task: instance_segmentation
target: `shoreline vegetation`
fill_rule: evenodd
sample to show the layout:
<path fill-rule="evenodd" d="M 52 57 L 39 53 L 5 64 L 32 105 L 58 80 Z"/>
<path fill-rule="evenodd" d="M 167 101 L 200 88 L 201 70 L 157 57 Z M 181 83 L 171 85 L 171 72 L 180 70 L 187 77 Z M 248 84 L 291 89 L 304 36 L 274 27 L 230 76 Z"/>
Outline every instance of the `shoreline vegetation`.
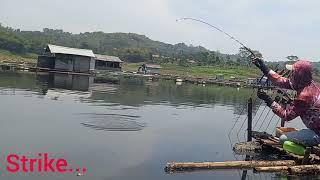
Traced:
<path fill-rule="evenodd" d="M 224 81 L 237 80 L 246 81 L 250 78 L 254 78 L 261 77 L 262 73 L 252 64 L 246 49 L 242 48 L 235 54 L 224 54 L 218 51 L 212 51 L 200 46 L 187 45 L 183 43 L 171 44 L 155 41 L 143 35 L 132 33 L 115 33 L 93 32 L 87 32 L 76 34 L 57 29 L 51 29 L 45 28 L 41 31 L 25 31 L 9 27 L 5 27 L 0 24 L 0 63 L 18 67 L 24 69 L 35 68 L 37 61 L 37 55 L 43 53 L 43 48 L 48 44 L 53 44 L 84 49 L 91 49 L 94 53 L 116 56 L 125 62 L 121 71 L 128 72 L 137 72 L 139 66 L 144 63 L 157 64 L 161 64 L 161 74 L 170 76 L 173 78 L 179 77 L 185 79 L 203 79 L 210 80 L 215 78 L 219 75 L 223 75 Z M 272 69 L 279 63 L 282 70 L 287 62 L 283 61 L 280 62 L 267 62 Z M 317 70 L 315 79 L 319 81 L 319 70 Z M 260 54 L 259 51 L 253 50 L 256 54 Z M 320 63 L 317 63 L 317 67 L 320 68 Z"/>
<path fill-rule="evenodd" d="M 182 78 L 186 82 L 201 84 L 206 82 L 209 84 L 213 84 L 233 86 L 238 86 L 237 82 L 240 82 L 242 87 L 247 82 L 248 78 L 254 78 L 261 77 L 262 73 L 254 66 L 226 65 L 205 65 L 199 66 L 195 65 L 189 66 L 183 66 L 176 64 L 166 63 L 161 65 L 161 73 L 163 79 L 167 79 L 176 80 L 176 78 Z M 32 53 L 22 55 L 13 53 L 5 50 L 0 50 L 0 64 L 12 64 L 23 69 L 28 69 L 31 67 L 35 67 L 37 62 L 37 55 Z M 143 62 L 135 63 L 125 62 L 123 65 L 122 71 L 128 74 L 132 73 L 136 73 L 139 67 L 144 63 L 149 63 L 147 62 Z M 111 74 L 97 75 L 97 82 L 109 82 L 113 83 L 118 81 L 118 77 L 115 77 L 114 73 L 109 73 Z M 224 82 L 217 82 L 213 80 L 218 75 L 224 75 Z M 320 76 L 314 73 L 314 80 L 320 83 Z"/>
<path fill-rule="evenodd" d="M 122 70 L 127 71 L 136 72 L 142 63 L 155 64 L 161 64 L 161 74 L 169 74 L 184 77 L 193 77 L 214 78 L 219 74 L 223 75 L 225 79 L 232 77 L 238 78 L 255 77 L 260 76 L 255 67 L 249 67 L 251 63 L 246 49 L 242 48 L 235 54 L 225 54 L 218 51 L 213 51 L 201 46 L 187 45 L 184 43 L 171 44 L 153 40 L 143 35 L 132 33 L 116 33 L 94 32 L 84 32 L 76 34 L 64 31 L 60 29 L 53 29 L 45 28 L 41 31 L 26 31 L 3 26 L 0 24 L 0 62 L 23 64 L 36 64 L 37 54 L 43 54 L 43 49 L 48 44 L 52 44 L 83 49 L 91 49 L 94 53 L 115 56 L 126 62 Z M 253 51 L 259 53 L 258 51 L 252 50 Z"/>
<path fill-rule="evenodd" d="M 0 49 L 0 62 L 17 63 L 27 63 L 36 64 L 37 62 L 37 54 L 30 53 L 22 54 L 13 53 L 9 51 Z"/>
<path fill-rule="evenodd" d="M 196 66 L 188 66 L 190 67 L 181 66 L 174 64 L 161 64 L 161 74 L 169 74 L 174 76 L 178 76 L 182 78 L 184 77 L 205 78 L 213 78 L 217 75 L 221 74 L 224 75 L 225 79 L 230 79 L 230 77 L 233 77 L 237 79 L 245 80 L 248 78 L 255 78 L 259 76 L 261 76 L 261 72 L 256 68 L 253 66 L 249 67 L 230 65 L 218 65 Z M 124 63 L 123 70 L 126 71 L 132 72 L 137 71 L 138 67 L 144 63 Z"/>
<path fill-rule="evenodd" d="M 258 69 L 253 66 L 249 67 L 240 66 L 232 65 L 211 65 L 195 66 L 197 65 L 189 66 L 181 66 L 177 64 L 165 63 L 167 64 L 161 64 L 161 74 L 176 76 L 182 78 L 192 77 L 193 78 L 213 78 L 217 75 L 220 74 L 224 75 L 225 79 L 229 79 L 232 77 L 242 80 L 246 80 L 248 78 L 255 78 L 261 75 L 261 73 Z M 0 63 L 25 64 L 29 64 L 29 66 L 36 66 L 37 60 L 37 54 L 31 54 L 21 55 L 12 53 L 4 50 L 0 50 Z M 144 62 L 135 63 L 125 62 L 122 69 L 125 72 L 137 72 L 138 69 Z"/>

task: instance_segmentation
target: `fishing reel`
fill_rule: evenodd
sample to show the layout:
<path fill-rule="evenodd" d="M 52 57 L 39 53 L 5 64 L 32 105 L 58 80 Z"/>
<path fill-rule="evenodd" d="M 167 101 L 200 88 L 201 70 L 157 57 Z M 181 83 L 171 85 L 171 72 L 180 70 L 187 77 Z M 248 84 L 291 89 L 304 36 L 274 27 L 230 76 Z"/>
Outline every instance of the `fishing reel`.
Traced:
<path fill-rule="evenodd" d="M 288 93 L 283 90 L 279 89 L 277 90 L 277 94 L 275 98 L 275 101 L 281 104 L 286 105 L 290 104 L 294 101 L 293 100 Z"/>

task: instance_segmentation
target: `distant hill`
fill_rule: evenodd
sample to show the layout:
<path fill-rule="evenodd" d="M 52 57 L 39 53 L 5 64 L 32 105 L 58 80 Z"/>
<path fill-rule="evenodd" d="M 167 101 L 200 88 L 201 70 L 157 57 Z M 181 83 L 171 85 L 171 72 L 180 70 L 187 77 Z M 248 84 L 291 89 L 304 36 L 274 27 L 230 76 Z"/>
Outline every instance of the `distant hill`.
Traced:
<path fill-rule="evenodd" d="M 237 55 L 222 54 L 218 52 L 212 51 L 200 46 L 187 45 L 183 43 L 174 44 L 174 45 L 152 40 L 147 37 L 146 36 L 132 33 L 115 33 L 93 32 L 87 32 L 78 34 L 74 34 L 60 30 L 44 28 L 43 31 L 22 31 L 19 29 L 15 29 L 8 27 L 4 27 L 0 25 L 0 49 L 20 54 L 29 53 L 41 54 L 45 46 L 49 43 L 63 46 L 79 48 L 92 49 L 95 53 L 112 55 L 117 56 L 126 61 L 132 62 L 149 61 L 159 63 L 167 63 L 169 62 L 184 65 L 186 65 L 191 62 L 200 65 L 215 64 L 219 63 L 230 64 L 240 64 L 247 61 Z"/>

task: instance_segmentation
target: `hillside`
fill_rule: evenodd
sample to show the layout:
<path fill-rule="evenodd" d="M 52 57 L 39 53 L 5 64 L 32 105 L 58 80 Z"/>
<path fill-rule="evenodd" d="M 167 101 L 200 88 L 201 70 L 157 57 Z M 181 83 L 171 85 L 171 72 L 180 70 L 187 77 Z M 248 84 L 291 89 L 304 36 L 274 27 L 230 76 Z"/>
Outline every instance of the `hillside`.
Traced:
<path fill-rule="evenodd" d="M 147 61 L 159 63 L 172 63 L 182 65 L 187 65 L 191 62 L 199 65 L 224 64 L 237 64 L 246 62 L 246 60 L 237 55 L 232 55 L 222 54 L 218 52 L 212 51 L 200 46 L 187 45 L 183 43 L 174 44 L 174 45 L 152 40 L 147 37 L 146 36 L 132 33 L 115 33 L 93 32 L 87 32 L 78 34 L 74 34 L 60 30 L 44 28 L 43 31 L 23 31 L 19 29 L 15 29 L 8 27 L 4 27 L 0 25 L 0 49 L 4 50 L 16 55 L 20 55 L 24 57 L 28 54 L 41 54 L 45 45 L 49 43 L 64 46 L 91 49 L 96 53 L 103 54 L 115 55 L 128 62 L 138 62 Z"/>

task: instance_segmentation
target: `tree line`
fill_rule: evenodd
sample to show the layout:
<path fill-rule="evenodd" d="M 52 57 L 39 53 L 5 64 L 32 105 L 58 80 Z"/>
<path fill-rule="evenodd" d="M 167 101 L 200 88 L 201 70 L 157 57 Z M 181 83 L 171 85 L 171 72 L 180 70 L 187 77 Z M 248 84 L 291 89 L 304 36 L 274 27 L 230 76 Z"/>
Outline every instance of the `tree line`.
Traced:
<path fill-rule="evenodd" d="M 238 54 L 224 54 L 217 51 L 212 51 L 200 46 L 187 45 L 183 43 L 174 44 L 174 45 L 152 40 L 145 36 L 133 33 L 115 33 L 93 32 L 89 32 L 74 34 L 57 29 L 53 29 L 45 28 L 41 31 L 23 31 L 9 27 L 5 27 L 0 24 L 0 49 L 6 50 L 18 54 L 33 53 L 38 54 L 42 54 L 47 44 L 52 44 L 70 47 L 88 49 L 92 49 L 96 53 L 118 56 L 123 60 L 129 62 L 142 62 L 165 63 L 172 63 L 184 66 L 197 65 L 215 65 L 219 64 L 230 65 L 249 65 L 250 62 L 244 49 L 240 48 Z"/>

